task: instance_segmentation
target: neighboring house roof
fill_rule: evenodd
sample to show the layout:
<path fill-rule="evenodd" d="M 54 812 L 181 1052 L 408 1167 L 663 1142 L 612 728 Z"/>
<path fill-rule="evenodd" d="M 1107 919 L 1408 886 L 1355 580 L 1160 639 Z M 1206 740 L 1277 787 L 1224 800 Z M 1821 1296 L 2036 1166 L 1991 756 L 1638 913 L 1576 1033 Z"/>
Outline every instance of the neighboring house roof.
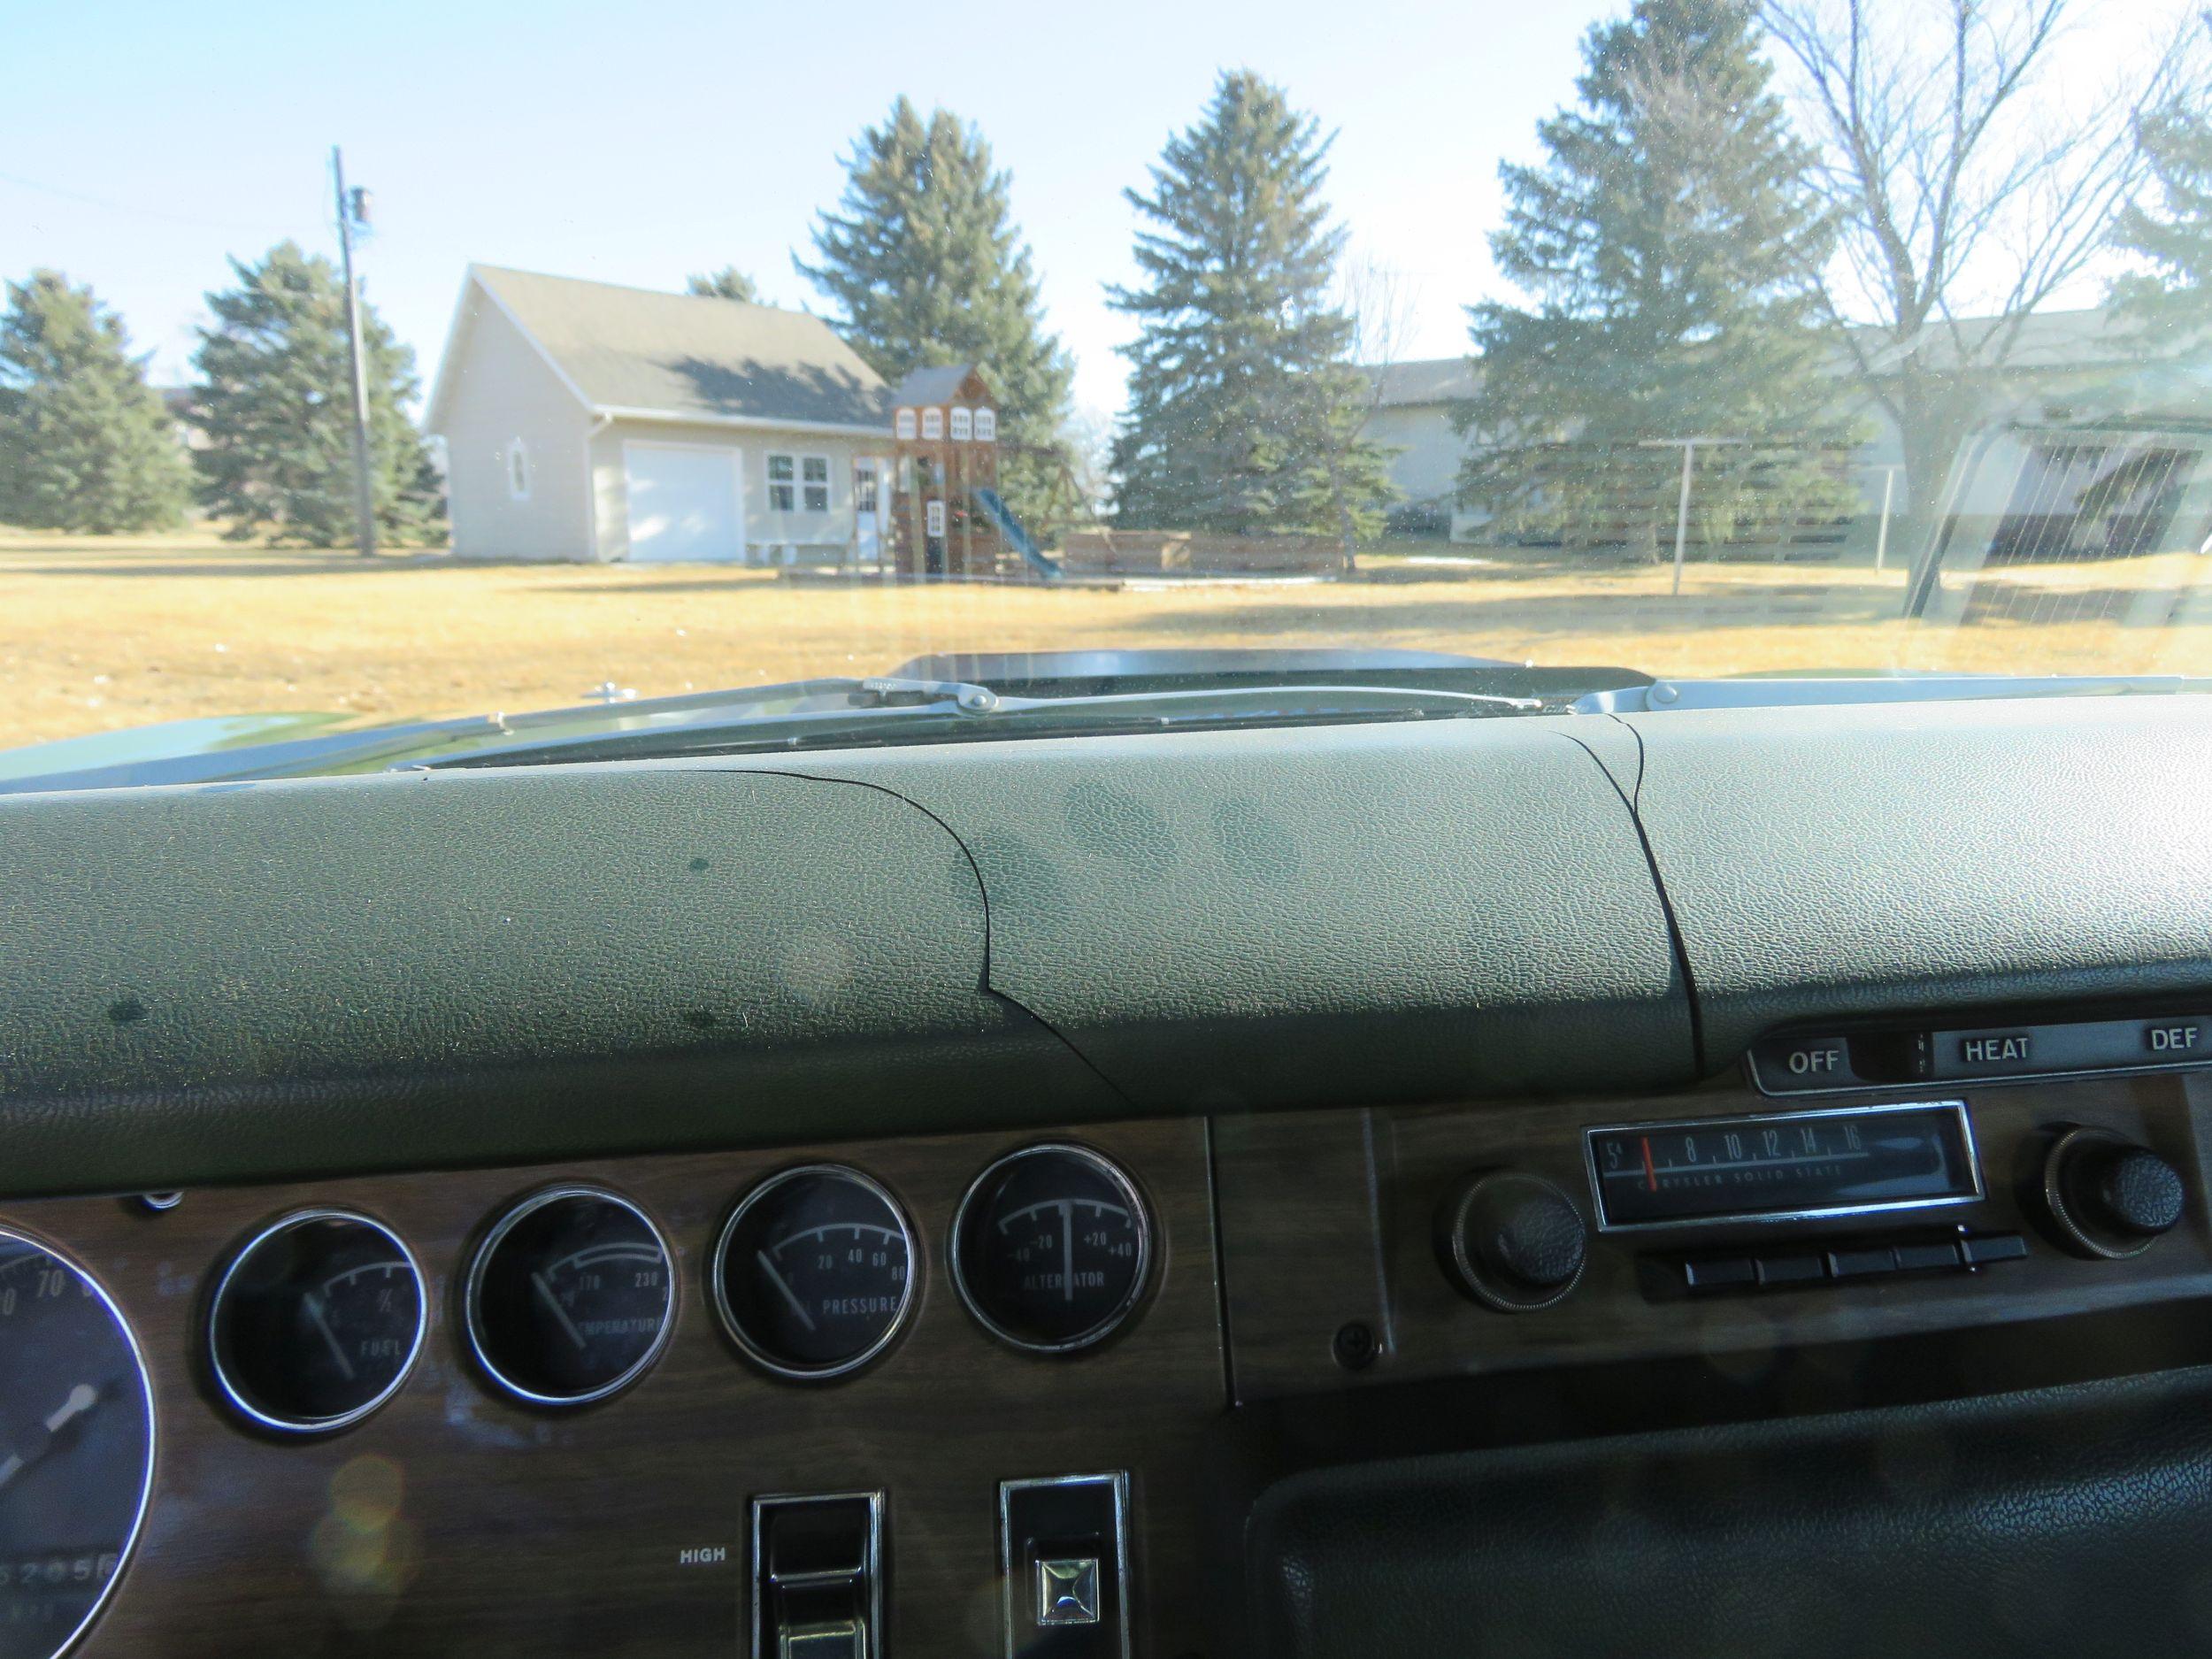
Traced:
<path fill-rule="evenodd" d="M 657 291 L 472 265 L 426 418 L 433 431 L 439 427 L 446 389 L 471 322 L 470 296 L 479 290 L 521 330 L 593 412 L 730 424 L 828 426 L 879 431 L 888 424 L 889 396 L 882 380 L 820 319 L 805 313 L 716 297 Z"/>
<path fill-rule="evenodd" d="M 909 373 L 895 390 L 890 400 L 894 405 L 917 407 L 949 403 L 969 377 L 978 372 L 974 365 L 950 365 L 918 368 Z"/>
<path fill-rule="evenodd" d="M 1479 387 L 1478 371 L 1468 358 L 1462 357 L 1395 363 L 1364 371 L 1378 379 L 1378 407 L 1435 405 L 1448 403 L 1472 396 Z"/>

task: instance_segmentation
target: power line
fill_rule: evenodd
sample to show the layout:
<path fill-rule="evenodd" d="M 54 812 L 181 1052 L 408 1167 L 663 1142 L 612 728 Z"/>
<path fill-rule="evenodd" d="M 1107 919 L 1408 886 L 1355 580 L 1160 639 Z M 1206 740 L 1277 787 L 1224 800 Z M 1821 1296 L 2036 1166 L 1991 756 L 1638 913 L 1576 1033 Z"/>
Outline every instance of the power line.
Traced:
<path fill-rule="evenodd" d="M 253 224 L 234 221 L 219 221 L 124 204 L 94 196 L 0 172 L 0 182 L 131 218 L 158 220 L 198 228 L 261 234 L 274 228 L 273 220 Z M 279 234 L 297 234 L 289 230 Z"/>

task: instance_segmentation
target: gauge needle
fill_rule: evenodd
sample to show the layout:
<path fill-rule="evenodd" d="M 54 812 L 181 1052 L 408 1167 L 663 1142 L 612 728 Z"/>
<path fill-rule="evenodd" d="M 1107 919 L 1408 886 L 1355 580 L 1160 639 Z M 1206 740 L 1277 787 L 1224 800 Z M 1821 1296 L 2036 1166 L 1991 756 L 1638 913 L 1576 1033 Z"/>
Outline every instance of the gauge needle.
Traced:
<path fill-rule="evenodd" d="M 757 1263 L 781 1294 L 810 1333 L 817 1330 L 816 1323 L 788 1284 L 778 1271 L 765 1253 L 757 1250 L 756 1255 Z"/>
<path fill-rule="evenodd" d="M 90 1410 L 97 1402 L 99 1394 L 91 1385 L 81 1383 L 74 1386 L 62 1405 L 42 1421 L 42 1433 L 36 1443 L 27 1448 L 19 1447 L 0 1462 L 0 1488 L 4 1486 L 51 1448 L 53 1438 L 67 1423 Z"/>
<path fill-rule="evenodd" d="M 1061 1206 L 1063 1222 L 1064 1300 L 1071 1303 L 1073 1299 L 1072 1248 L 1072 1203 L 1064 1202 Z"/>
<path fill-rule="evenodd" d="M 580 1350 L 588 1347 L 586 1340 L 555 1295 L 542 1272 L 534 1271 L 530 1276 L 534 1289 L 559 1323 L 564 1330 Z"/>
<path fill-rule="evenodd" d="M 328 1320 L 320 1299 L 311 1293 L 307 1293 L 303 1299 L 305 1310 L 325 1339 L 345 1379 L 349 1382 L 355 1380 L 357 1373 Z"/>

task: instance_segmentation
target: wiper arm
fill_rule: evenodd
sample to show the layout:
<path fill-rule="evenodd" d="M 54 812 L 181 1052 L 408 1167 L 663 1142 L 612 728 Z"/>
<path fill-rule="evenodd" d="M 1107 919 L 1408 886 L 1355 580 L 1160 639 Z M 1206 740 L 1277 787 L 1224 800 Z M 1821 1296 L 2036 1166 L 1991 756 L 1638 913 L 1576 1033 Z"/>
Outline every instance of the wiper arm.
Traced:
<path fill-rule="evenodd" d="M 1010 697 L 970 682 L 882 679 L 856 682 L 847 694 L 851 708 L 749 714 L 729 721 L 701 721 L 676 728 L 492 744 L 411 763 L 411 769 L 442 769 L 768 752 L 982 737 L 1043 736 L 1417 718 L 1489 717 L 1565 711 L 1565 701 L 1393 686 L 1248 686 L 1053 698 Z"/>

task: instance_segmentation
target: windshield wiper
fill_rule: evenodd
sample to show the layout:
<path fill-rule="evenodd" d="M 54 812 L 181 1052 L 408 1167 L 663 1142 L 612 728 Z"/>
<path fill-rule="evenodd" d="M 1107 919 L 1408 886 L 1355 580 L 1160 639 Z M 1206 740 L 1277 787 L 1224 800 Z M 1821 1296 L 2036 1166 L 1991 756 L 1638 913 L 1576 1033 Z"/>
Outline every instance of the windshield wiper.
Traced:
<path fill-rule="evenodd" d="M 565 737 L 472 745 L 466 752 L 418 759 L 402 769 L 442 769 L 768 752 L 983 738 L 1040 737 L 1432 718 L 1483 718 L 1566 711 L 1567 701 L 1397 686 L 1356 685 L 1237 686 L 1202 689 L 1099 694 L 1078 697 L 1017 697 L 971 682 L 879 677 L 850 682 L 846 707 L 747 712 L 726 719 L 697 718 L 673 729 L 584 733 Z"/>
<path fill-rule="evenodd" d="M 1633 713 L 1691 710 L 1746 709 L 2097 695 L 2175 695 L 2212 690 L 2212 680 L 2170 675 L 2123 676 L 2014 676 L 1997 674 L 1903 674 L 1823 678 L 1794 676 L 1718 680 L 1663 679 L 1647 685 L 1590 693 L 1573 703 L 1583 713 Z"/>

